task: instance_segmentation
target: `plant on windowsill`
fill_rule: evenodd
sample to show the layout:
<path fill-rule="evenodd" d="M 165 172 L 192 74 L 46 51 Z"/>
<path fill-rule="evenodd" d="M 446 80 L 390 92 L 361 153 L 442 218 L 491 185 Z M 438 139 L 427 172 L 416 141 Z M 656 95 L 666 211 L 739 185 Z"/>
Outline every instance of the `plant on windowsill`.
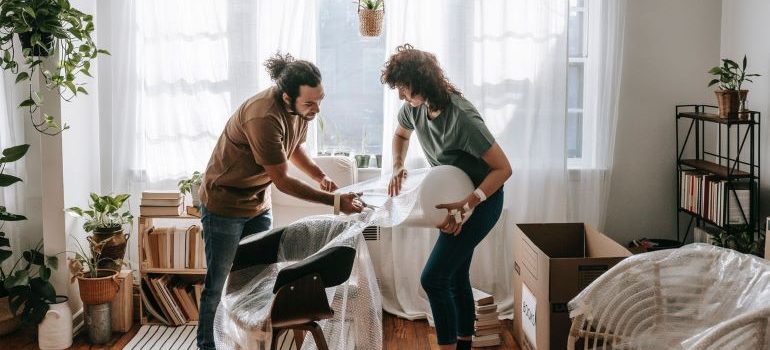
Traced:
<path fill-rule="evenodd" d="M 53 302 L 55 298 L 55 291 L 49 280 L 51 269 L 59 265 L 56 257 L 45 257 L 41 252 L 42 246 L 40 242 L 35 248 L 24 251 L 16 260 L 9 271 L 5 271 L 0 265 L 0 336 L 16 330 L 21 324 L 30 325 L 36 325 L 41 322 L 49 308 L 48 302 Z M 25 144 L 4 149 L 0 158 L 0 187 L 7 187 L 22 181 L 20 178 L 4 173 L 8 164 L 17 161 L 23 157 L 29 149 L 29 145 Z M 13 256 L 9 238 L 2 230 L 6 223 L 26 220 L 25 216 L 8 212 L 4 206 L 0 206 L 0 264 Z"/>
<path fill-rule="evenodd" d="M 115 262 L 123 260 L 127 242 L 130 236 L 131 228 L 129 227 L 126 234 L 125 225 L 131 226 L 133 222 L 133 216 L 128 209 L 121 211 L 130 194 L 120 194 L 115 196 L 107 195 L 101 196 L 91 192 L 88 209 L 82 209 L 78 207 L 72 207 L 65 210 L 75 217 L 86 219 L 83 227 L 86 232 L 94 232 L 87 238 L 91 244 L 104 243 L 103 250 L 100 250 L 100 268 L 119 271 L 121 265 Z"/>
<path fill-rule="evenodd" d="M 91 77 L 90 71 L 91 61 L 101 54 L 110 54 L 106 50 L 98 49 L 92 39 L 92 34 L 94 30 L 93 17 L 71 6 L 69 0 L 3 0 L 0 4 L 0 46 L 1 56 L 0 67 L 14 74 L 16 83 L 27 81 L 29 86 L 29 97 L 21 102 L 18 107 L 27 109 L 31 121 L 36 130 L 47 135 L 56 135 L 67 129 L 67 125 L 60 127 L 53 117 L 44 113 L 40 116 L 35 114 L 44 102 L 38 91 L 33 86 L 32 79 L 47 57 L 54 55 L 56 59 L 55 69 L 41 71 L 45 89 L 58 92 L 62 99 L 70 102 L 78 93 L 87 94 L 84 84 L 75 82 L 80 74 Z"/>
<path fill-rule="evenodd" d="M 380 35 L 384 16 L 384 0 L 359 0 L 358 3 L 359 29 L 361 35 L 365 37 L 376 37 Z"/>
<path fill-rule="evenodd" d="M 746 106 L 746 99 L 748 90 L 743 90 L 742 86 L 745 81 L 750 82 L 754 82 L 749 78 L 761 76 L 758 74 L 749 74 L 746 72 L 747 64 L 747 56 L 744 55 L 741 65 L 730 59 L 722 59 L 722 65 L 711 68 L 708 72 L 717 77 L 709 82 L 708 86 L 718 85 L 719 89 L 715 91 L 718 103 L 720 118 L 732 118 L 736 116 L 742 118 L 748 118 L 748 114 L 742 112 L 747 111 Z"/>

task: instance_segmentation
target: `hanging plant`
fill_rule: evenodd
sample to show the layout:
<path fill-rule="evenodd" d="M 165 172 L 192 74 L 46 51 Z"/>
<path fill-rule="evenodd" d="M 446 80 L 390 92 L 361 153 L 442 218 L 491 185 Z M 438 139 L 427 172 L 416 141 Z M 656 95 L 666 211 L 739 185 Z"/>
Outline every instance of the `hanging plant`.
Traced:
<path fill-rule="evenodd" d="M 362 36 L 369 37 L 375 37 L 380 35 L 384 16 L 384 0 L 359 0 L 358 3 L 359 29 Z"/>
<path fill-rule="evenodd" d="M 0 66 L 16 75 L 16 83 L 27 82 L 29 86 L 29 96 L 17 106 L 28 109 L 29 116 L 36 130 L 47 135 L 57 135 L 69 127 L 65 124 L 62 128 L 56 123 L 54 117 L 44 113 L 40 116 L 34 115 L 44 102 L 38 91 L 33 87 L 32 78 L 43 62 L 48 56 L 57 57 L 56 65 L 53 71 L 43 69 L 44 87 L 49 90 L 57 91 L 62 99 L 69 102 L 80 93 L 87 94 L 84 83 L 75 83 L 80 74 L 92 77 L 90 71 L 91 61 L 101 54 L 110 54 L 106 50 L 98 49 L 92 39 L 92 34 L 94 30 L 93 17 L 72 7 L 69 0 L 3 0 L 0 4 L 0 48 L 2 55 Z M 21 51 L 17 50 L 20 43 Z"/>

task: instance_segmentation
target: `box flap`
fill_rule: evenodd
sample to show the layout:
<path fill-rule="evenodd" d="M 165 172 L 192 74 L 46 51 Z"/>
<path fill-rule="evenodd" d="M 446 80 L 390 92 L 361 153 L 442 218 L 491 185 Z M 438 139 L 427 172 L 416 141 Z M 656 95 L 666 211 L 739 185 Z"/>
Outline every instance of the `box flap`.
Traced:
<path fill-rule="evenodd" d="M 591 225 L 585 224 L 586 248 L 586 252 L 588 257 L 627 257 L 632 255 L 628 249 L 622 246 L 612 239 L 595 229 Z"/>

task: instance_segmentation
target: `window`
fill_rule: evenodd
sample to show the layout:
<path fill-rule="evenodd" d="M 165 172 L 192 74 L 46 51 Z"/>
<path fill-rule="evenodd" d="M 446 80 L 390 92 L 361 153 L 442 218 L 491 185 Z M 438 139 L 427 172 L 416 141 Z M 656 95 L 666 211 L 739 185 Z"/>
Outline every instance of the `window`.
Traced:
<path fill-rule="evenodd" d="M 568 158 L 573 159 L 582 159 L 584 152 L 584 122 L 585 112 L 584 108 L 585 78 L 586 62 L 588 58 L 587 41 L 587 5 L 585 0 L 570 0 L 568 27 L 568 63 L 567 90 L 567 138 L 566 142 Z M 572 165 L 578 162 L 571 161 Z"/>
<path fill-rule="evenodd" d="M 378 79 L 385 59 L 385 44 L 384 35 L 374 38 L 365 38 L 359 35 L 358 20 L 355 4 L 348 1 L 321 0 L 319 5 L 318 64 L 323 76 L 323 83 L 326 96 L 321 106 L 317 128 L 318 138 L 316 146 L 320 154 L 328 154 L 344 152 L 351 154 L 382 154 L 383 87 Z"/>

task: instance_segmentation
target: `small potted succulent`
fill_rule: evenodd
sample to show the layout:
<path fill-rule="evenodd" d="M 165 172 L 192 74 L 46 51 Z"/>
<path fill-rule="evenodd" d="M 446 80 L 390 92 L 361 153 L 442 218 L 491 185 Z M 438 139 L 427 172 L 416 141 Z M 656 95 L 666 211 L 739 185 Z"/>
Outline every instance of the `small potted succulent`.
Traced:
<path fill-rule="evenodd" d="M 114 196 L 108 195 L 100 196 L 91 192 L 88 210 L 77 207 L 72 207 L 65 210 L 73 216 L 85 219 L 83 227 L 85 231 L 93 234 L 87 238 L 92 244 L 101 243 L 105 244 L 100 254 L 103 259 L 99 261 L 99 267 L 119 271 L 120 265 L 114 262 L 123 260 L 127 242 L 130 236 L 131 228 L 125 229 L 125 225 L 133 225 L 133 216 L 128 209 L 121 211 L 130 194 L 121 194 Z"/>
<path fill-rule="evenodd" d="M 384 0 L 359 0 L 358 3 L 359 29 L 362 36 L 367 37 L 375 37 L 380 35 L 384 16 Z"/>
<path fill-rule="evenodd" d="M 750 77 L 757 77 L 761 75 L 757 74 L 749 74 L 746 72 L 747 64 L 747 58 L 745 54 L 741 65 L 730 59 L 722 59 L 722 65 L 711 68 L 708 73 L 717 76 L 709 82 L 708 87 L 716 85 L 720 88 L 715 91 L 718 103 L 720 118 L 734 118 L 736 117 L 745 118 L 749 116 L 745 113 L 741 113 L 747 110 L 745 103 L 748 91 L 741 88 L 744 82 L 753 82 Z"/>

